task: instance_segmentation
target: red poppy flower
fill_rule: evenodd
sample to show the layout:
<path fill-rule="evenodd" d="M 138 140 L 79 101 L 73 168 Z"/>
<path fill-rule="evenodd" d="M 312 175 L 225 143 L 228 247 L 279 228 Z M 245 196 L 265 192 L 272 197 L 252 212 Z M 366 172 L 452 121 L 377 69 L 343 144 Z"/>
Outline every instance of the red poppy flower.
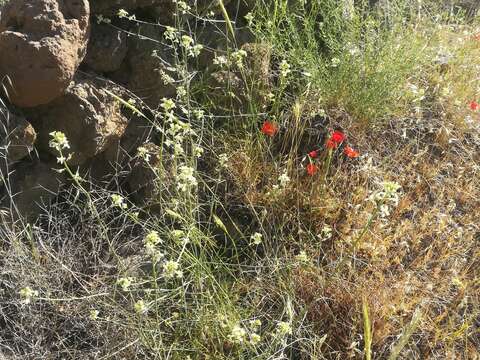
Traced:
<path fill-rule="evenodd" d="M 276 134 L 278 130 L 278 126 L 274 123 L 269 121 L 265 121 L 261 129 L 261 132 L 266 135 L 272 137 Z"/>
<path fill-rule="evenodd" d="M 330 139 L 334 142 L 338 144 L 341 144 L 346 138 L 344 134 L 342 132 L 338 131 L 334 131 L 332 134 Z"/>
<path fill-rule="evenodd" d="M 334 131 L 331 135 L 329 139 L 327 140 L 326 147 L 329 149 L 336 149 L 346 138 L 346 137 L 342 132 L 338 131 Z"/>
<path fill-rule="evenodd" d="M 331 139 L 328 139 L 326 145 L 327 148 L 330 149 L 336 149 L 338 145 L 338 144 Z"/>
<path fill-rule="evenodd" d="M 314 150 L 308 153 L 308 155 L 312 158 L 317 158 L 318 156 L 318 151 Z"/>
<path fill-rule="evenodd" d="M 472 101 L 470 104 L 470 108 L 472 111 L 476 111 L 480 109 L 480 104 L 475 101 Z"/>
<path fill-rule="evenodd" d="M 345 155 L 350 158 L 357 158 L 359 156 L 359 152 L 355 151 L 354 149 L 349 146 L 346 146 L 344 150 Z"/>
<path fill-rule="evenodd" d="M 318 171 L 318 167 L 315 164 L 311 163 L 309 163 L 306 168 L 308 175 L 311 176 L 316 175 L 314 174 Z"/>

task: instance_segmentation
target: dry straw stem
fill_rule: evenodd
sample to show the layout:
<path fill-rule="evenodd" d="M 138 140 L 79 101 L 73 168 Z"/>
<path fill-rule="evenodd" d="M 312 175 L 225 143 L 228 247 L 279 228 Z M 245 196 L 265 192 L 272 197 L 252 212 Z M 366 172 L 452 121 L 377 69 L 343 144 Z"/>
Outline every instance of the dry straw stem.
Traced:
<path fill-rule="evenodd" d="M 410 338 L 413 333 L 417 328 L 422 318 L 421 310 L 417 308 L 414 313 L 411 321 L 402 334 L 398 342 L 394 346 L 388 360 L 396 360 L 400 354 L 402 350 L 408 342 Z"/>

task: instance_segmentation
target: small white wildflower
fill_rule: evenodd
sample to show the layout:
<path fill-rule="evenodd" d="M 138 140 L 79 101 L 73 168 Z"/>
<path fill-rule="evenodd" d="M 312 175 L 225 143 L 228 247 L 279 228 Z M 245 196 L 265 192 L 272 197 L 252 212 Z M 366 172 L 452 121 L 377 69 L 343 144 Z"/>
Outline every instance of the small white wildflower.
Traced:
<path fill-rule="evenodd" d="M 126 18 L 130 15 L 129 14 L 125 9 L 119 9 L 117 13 L 117 16 L 120 18 Z"/>
<path fill-rule="evenodd" d="M 285 78 L 286 77 L 291 73 L 291 67 L 286 60 L 282 60 L 279 66 L 280 72 L 281 77 Z"/>
<path fill-rule="evenodd" d="M 187 35 L 182 35 L 181 39 L 181 43 L 184 47 L 188 49 L 193 43 L 194 42 L 193 38 Z"/>
<path fill-rule="evenodd" d="M 250 237 L 251 241 L 251 244 L 258 245 L 260 245 L 262 243 L 263 235 L 260 233 L 256 232 Z"/>
<path fill-rule="evenodd" d="M 122 277 L 117 280 L 116 284 L 121 287 L 123 291 L 128 291 L 129 288 L 132 284 L 134 280 L 132 277 Z"/>
<path fill-rule="evenodd" d="M 148 312 L 148 308 L 144 301 L 142 300 L 138 300 L 134 305 L 134 310 L 139 314 L 144 314 Z"/>
<path fill-rule="evenodd" d="M 338 67 L 340 63 L 341 62 L 339 58 L 335 57 L 331 59 L 331 63 L 330 66 L 333 67 Z"/>
<path fill-rule="evenodd" d="M 49 146 L 58 150 L 67 149 L 71 148 L 70 147 L 68 140 L 66 136 L 63 132 L 58 131 L 54 131 L 49 134 L 52 138 L 49 143 Z"/>
<path fill-rule="evenodd" d="M 249 343 L 254 346 L 259 344 L 261 341 L 261 336 L 255 333 L 251 333 L 250 335 L 250 339 Z"/>
<path fill-rule="evenodd" d="M 178 8 L 184 16 L 189 10 L 190 12 L 191 8 L 185 1 L 180 1 L 174 0 L 175 3 L 177 3 Z"/>
<path fill-rule="evenodd" d="M 213 60 L 213 63 L 221 67 L 228 65 L 228 61 L 226 56 L 215 56 Z"/>
<path fill-rule="evenodd" d="M 99 311 L 95 309 L 91 309 L 93 310 L 90 310 L 89 314 L 89 318 L 94 321 L 98 319 Z"/>
<path fill-rule="evenodd" d="M 320 238 L 323 240 L 327 240 L 331 238 L 333 230 L 329 225 L 325 224 L 321 230 Z"/>
<path fill-rule="evenodd" d="M 189 56 L 194 57 L 198 57 L 203 49 L 204 47 L 204 46 L 200 44 L 195 44 L 197 45 L 192 46 L 189 51 Z"/>
<path fill-rule="evenodd" d="M 285 171 L 280 175 L 279 180 L 280 185 L 283 189 L 284 188 L 289 184 L 291 180 L 287 173 L 287 170 L 283 170 Z"/>
<path fill-rule="evenodd" d="M 187 191 L 189 187 L 196 187 L 198 184 L 197 180 L 194 175 L 194 169 L 191 167 L 184 165 L 179 167 L 179 171 L 177 188 L 183 192 Z"/>
<path fill-rule="evenodd" d="M 299 254 L 295 256 L 295 260 L 300 263 L 304 264 L 308 264 L 310 261 L 309 257 L 308 256 L 305 251 L 301 250 Z"/>
<path fill-rule="evenodd" d="M 228 337 L 231 342 L 238 344 L 242 344 L 246 341 L 247 335 L 246 330 L 238 324 L 232 328 L 229 336 Z"/>
<path fill-rule="evenodd" d="M 197 145 L 196 144 L 193 148 L 193 153 L 195 157 L 199 158 L 203 155 L 204 151 L 205 150 L 201 147 Z"/>
<path fill-rule="evenodd" d="M 253 21 L 254 17 L 252 13 L 250 12 L 248 13 L 244 16 L 244 17 L 248 24 L 248 26 L 252 26 Z"/>
<path fill-rule="evenodd" d="M 30 304 L 32 300 L 34 297 L 38 297 L 39 294 L 37 290 L 32 290 L 29 286 L 22 288 L 19 292 L 20 297 L 22 298 L 22 302 L 25 304 Z"/>
<path fill-rule="evenodd" d="M 281 336 L 290 335 L 292 334 L 292 329 L 290 324 L 291 323 L 282 321 L 281 323 L 280 321 L 277 325 L 276 331 L 277 335 Z"/>
<path fill-rule="evenodd" d="M 246 51 L 244 50 L 237 50 L 231 54 L 231 58 L 238 68 L 242 69 L 243 67 L 243 61 L 247 56 L 248 55 Z"/>
<path fill-rule="evenodd" d="M 200 109 L 197 109 L 193 110 L 193 112 L 194 117 L 198 120 L 200 120 L 204 119 L 205 115 L 205 114 L 204 110 Z"/>
<path fill-rule="evenodd" d="M 172 41 L 173 42 L 178 42 L 177 36 L 178 34 L 175 28 L 170 26 L 167 26 L 165 31 L 164 33 L 164 37 L 168 40 Z"/>
<path fill-rule="evenodd" d="M 142 159 L 147 163 L 149 163 L 151 156 L 147 148 L 143 146 L 141 146 L 137 148 L 137 157 L 141 158 Z"/>
<path fill-rule="evenodd" d="M 165 111 L 169 112 L 175 108 L 176 108 L 176 106 L 175 102 L 171 99 L 164 98 L 163 97 L 161 106 Z"/>
<path fill-rule="evenodd" d="M 128 206 L 124 199 L 121 195 L 117 194 L 113 194 L 112 193 L 111 198 L 113 205 L 122 209 L 126 209 Z"/>
<path fill-rule="evenodd" d="M 170 260 L 165 262 L 163 266 L 164 276 L 167 278 L 175 278 L 173 277 L 181 278 L 183 277 L 183 273 L 180 269 L 180 264 L 176 261 Z"/>
<path fill-rule="evenodd" d="M 229 158 L 227 154 L 225 153 L 223 153 L 218 155 L 219 161 L 219 165 L 224 168 L 228 164 Z"/>
<path fill-rule="evenodd" d="M 259 328 L 260 328 L 262 324 L 261 320 L 257 319 L 253 320 L 252 319 L 249 323 L 251 328 L 255 331 Z"/>
<path fill-rule="evenodd" d="M 162 241 L 157 231 L 151 231 L 145 236 L 144 241 L 143 239 L 145 245 L 150 244 L 150 245 L 155 246 L 162 242 Z"/>

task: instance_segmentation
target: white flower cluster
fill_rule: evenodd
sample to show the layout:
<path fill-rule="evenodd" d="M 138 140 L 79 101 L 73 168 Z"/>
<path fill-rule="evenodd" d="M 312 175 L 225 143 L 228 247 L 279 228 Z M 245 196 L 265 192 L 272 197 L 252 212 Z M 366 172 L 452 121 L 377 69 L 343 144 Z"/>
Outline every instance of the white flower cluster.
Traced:
<path fill-rule="evenodd" d="M 33 298 L 38 297 L 39 294 L 38 291 L 34 290 L 27 286 L 28 287 L 22 288 L 19 292 L 19 294 L 22 300 L 22 303 L 25 304 L 30 304 Z"/>
<path fill-rule="evenodd" d="M 280 75 L 282 78 L 286 78 L 291 72 L 291 67 L 289 63 L 285 60 L 282 60 L 279 66 L 280 74 Z"/>
<path fill-rule="evenodd" d="M 248 344 L 253 346 L 258 345 L 261 341 L 261 336 L 257 332 L 261 325 L 261 321 L 257 319 L 249 321 L 249 328 L 244 328 L 239 322 L 232 327 L 228 336 L 228 340 L 235 344 L 241 345 Z"/>
<path fill-rule="evenodd" d="M 383 181 L 381 190 L 373 193 L 369 198 L 371 201 L 375 202 L 379 210 L 381 219 L 390 216 L 391 208 L 397 206 L 400 198 L 399 189 L 400 191 L 401 187 L 398 183 L 389 181 Z"/>
<path fill-rule="evenodd" d="M 198 182 L 194 175 L 194 169 L 191 167 L 184 165 L 183 165 L 179 167 L 179 173 L 177 176 L 177 188 L 182 192 L 187 192 L 190 188 L 198 186 Z"/>
<path fill-rule="evenodd" d="M 162 241 L 157 231 L 150 231 L 145 237 L 143 241 L 146 252 L 149 256 L 151 256 L 153 263 L 156 263 L 160 261 L 164 256 L 164 254 L 160 252 L 157 248 L 158 243 L 159 244 L 163 242 Z"/>
<path fill-rule="evenodd" d="M 128 206 L 125 200 L 121 195 L 117 194 L 112 194 L 111 197 L 112 202 L 113 206 L 117 207 L 121 209 L 127 209 Z"/>
<path fill-rule="evenodd" d="M 178 261 L 168 260 L 163 265 L 163 273 L 164 277 L 168 279 L 177 278 L 182 278 L 183 276 L 183 271 L 180 270 L 180 265 Z"/>

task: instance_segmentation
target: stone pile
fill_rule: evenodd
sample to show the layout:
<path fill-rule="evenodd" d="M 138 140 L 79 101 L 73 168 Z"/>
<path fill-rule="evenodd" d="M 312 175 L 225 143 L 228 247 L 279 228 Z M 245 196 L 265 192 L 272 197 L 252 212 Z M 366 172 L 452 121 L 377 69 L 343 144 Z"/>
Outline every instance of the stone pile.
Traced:
<path fill-rule="evenodd" d="M 176 88 L 164 81 L 171 55 L 170 50 L 162 44 L 164 25 L 173 25 L 174 0 L 69 0 L 10 0 L 0 11 L 0 207 L 15 206 L 20 214 L 36 216 L 42 203 L 50 201 L 65 181 L 64 176 L 53 170 L 59 166 L 56 162 L 57 154 L 49 145 L 51 131 L 63 131 L 71 144 L 69 165 L 98 180 L 109 176 L 115 162 L 129 163 L 130 174 L 125 175 L 131 191 L 137 194 L 149 194 L 149 190 L 142 189 L 152 176 L 143 176 L 144 169 L 133 159 L 137 147 L 150 141 L 148 123 L 128 110 L 120 99 L 140 98 L 151 111 L 157 109 L 163 98 L 176 97 Z M 205 70 L 212 62 L 214 50 L 225 50 L 225 43 L 217 28 L 206 24 L 198 27 L 197 37 L 210 49 L 197 59 L 197 65 Z M 268 77 L 269 51 L 254 44 L 246 44 L 245 51 L 262 54 L 263 58 L 252 63 L 264 77 Z M 217 19 L 223 19 L 216 1 L 199 0 L 186 2 L 199 13 L 218 14 Z M 232 17 L 242 19 L 254 2 L 245 0 L 224 1 Z M 145 21 L 130 21 L 117 15 L 121 9 Z M 239 30 L 239 46 L 253 39 L 246 31 Z M 221 74 L 211 77 L 213 86 L 221 87 Z M 150 143 L 151 148 L 158 146 Z"/>

